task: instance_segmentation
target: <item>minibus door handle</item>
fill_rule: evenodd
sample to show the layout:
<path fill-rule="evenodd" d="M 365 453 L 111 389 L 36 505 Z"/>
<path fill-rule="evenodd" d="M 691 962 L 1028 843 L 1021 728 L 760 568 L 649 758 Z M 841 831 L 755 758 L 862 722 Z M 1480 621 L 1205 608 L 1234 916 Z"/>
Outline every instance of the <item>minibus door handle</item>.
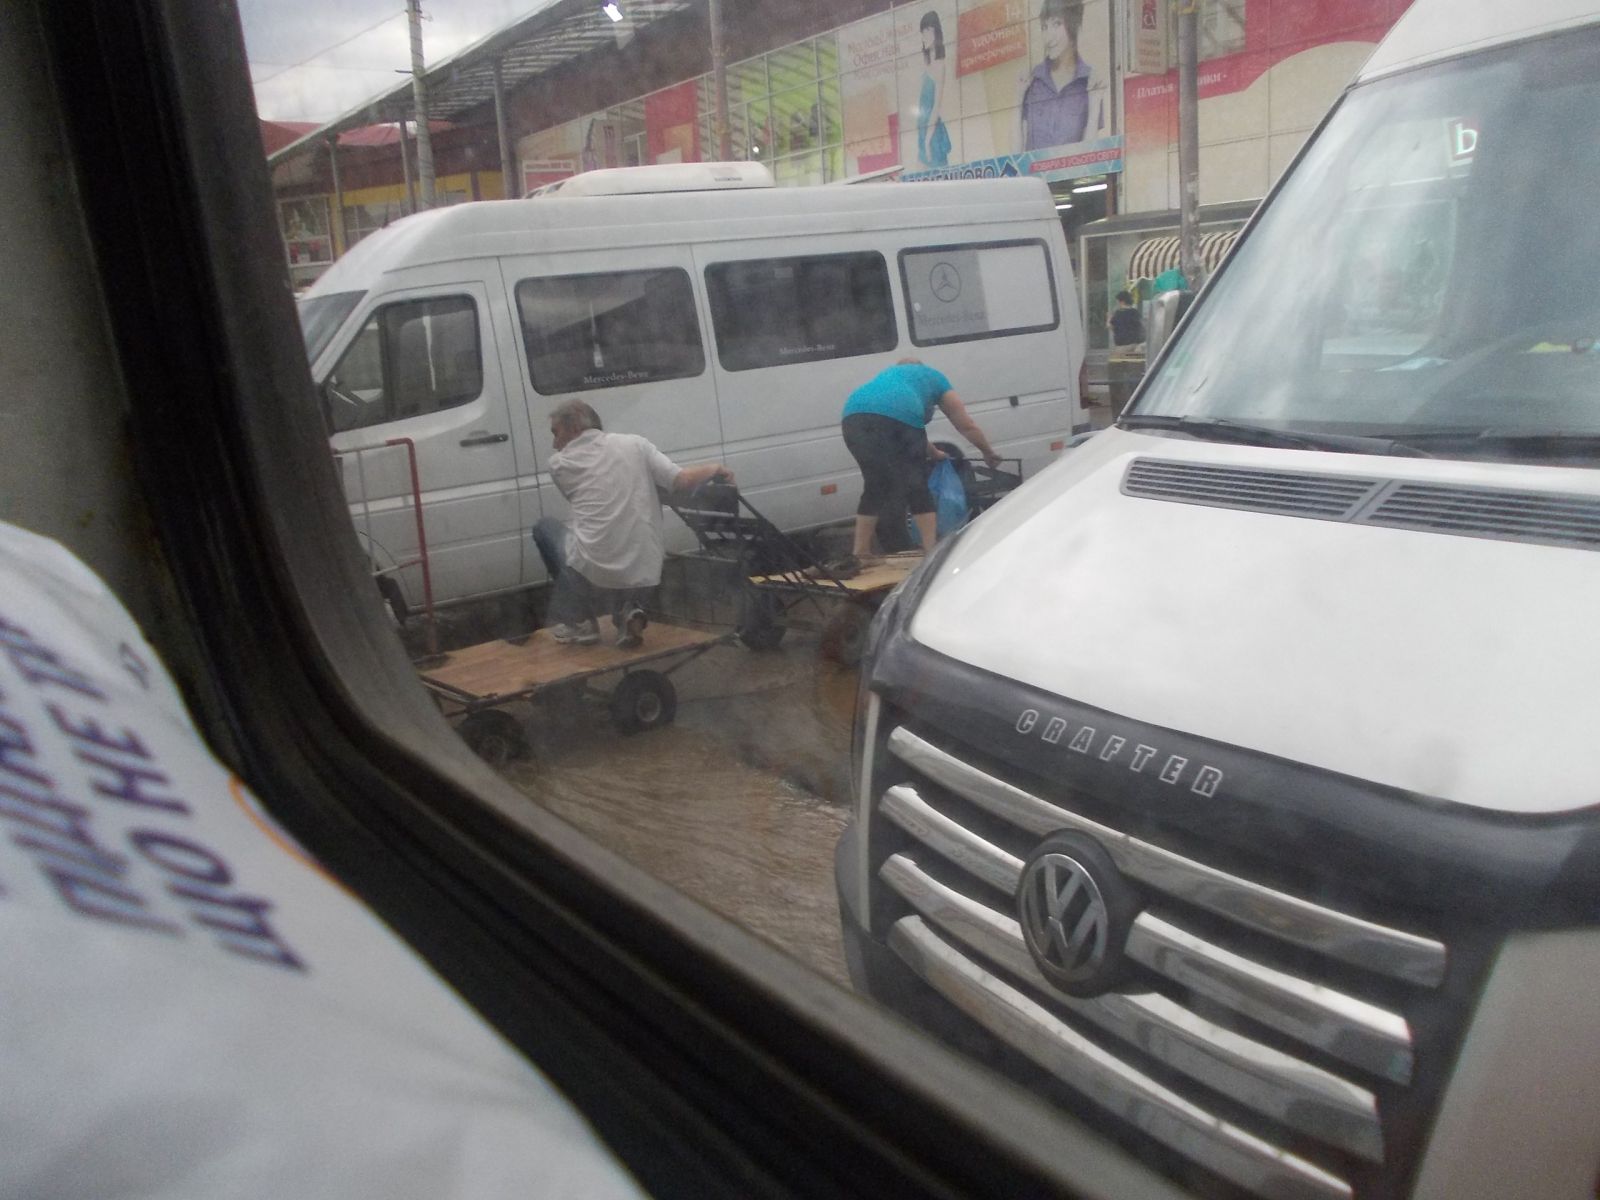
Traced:
<path fill-rule="evenodd" d="M 471 435 L 461 440 L 458 444 L 463 447 L 504 443 L 508 440 L 508 433 L 484 433 L 480 432 Z"/>

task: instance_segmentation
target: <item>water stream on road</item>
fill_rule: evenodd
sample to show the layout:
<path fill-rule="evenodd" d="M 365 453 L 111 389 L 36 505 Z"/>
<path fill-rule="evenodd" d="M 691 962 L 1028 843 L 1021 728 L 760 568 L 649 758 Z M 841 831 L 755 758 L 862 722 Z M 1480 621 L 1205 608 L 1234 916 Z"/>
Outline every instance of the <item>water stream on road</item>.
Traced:
<path fill-rule="evenodd" d="M 602 709 L 560 712 L 537 706 L 526 720 L 536 758 L 506 768 L 507 781 L 602 843 L 710 908 L 740 923 L 824 974 L 845 984 L 832 865 L 833 849 L 846 822 L 849 799 L 848 759 L 855 673 L 816 659 L 813 648 L 803 644 L 760 656 L 734 646 L 717 649 L 673 676 L 680 698 L 676 725 L 625 739 L 613 731 Z"/>

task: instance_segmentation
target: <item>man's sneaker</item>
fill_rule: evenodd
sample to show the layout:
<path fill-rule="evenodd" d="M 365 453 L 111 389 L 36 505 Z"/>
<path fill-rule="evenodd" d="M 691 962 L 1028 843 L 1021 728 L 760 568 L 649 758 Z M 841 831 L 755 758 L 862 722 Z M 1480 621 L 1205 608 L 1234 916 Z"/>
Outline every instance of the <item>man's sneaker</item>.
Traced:
<path fill-rule="evenodd" d="M 562 622 L 554 626 L 551 631 L 554 641 L 561 644 L 593 645 L 599 642 L 600 636 L 596 623 L 591 619 L 571 625 Z"/>
<path fill-rule="evenodd" d="M 636 647 L 642 644 L 642 636 L 648 622 L 644 610 L 636 607 L 627 612 L 621 621 L 617 623 L 618 631 L 616 642 L 617 647 L 626 649 Z"/>

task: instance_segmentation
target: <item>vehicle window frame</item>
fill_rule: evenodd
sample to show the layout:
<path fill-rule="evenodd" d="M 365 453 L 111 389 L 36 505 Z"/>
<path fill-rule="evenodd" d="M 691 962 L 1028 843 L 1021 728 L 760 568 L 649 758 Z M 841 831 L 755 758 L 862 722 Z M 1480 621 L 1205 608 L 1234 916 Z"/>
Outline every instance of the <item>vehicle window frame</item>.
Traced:
<path fill-rule="evenodd" d="M 648 386 L 702 377 L 706 372 L 705 334 L 694 293 L 694 280 L 689 271 L 679 263 L 658 266 L 632 267 L 620 270 L 566 272 L 561 274 L 522 276 L 512 285 L 513 315 L 516 321 L 529 382 L 540 396 L 553 397 L 631 386 Z M 542 385 L 531 340 L 533 333 L 526 314 L 524 289 L 531 285 L 575 280 L 622 279 L 633 276 L 676 276 L 683 286 L 682 310 L 687 312 L 693 327 L 694 340 L 680 343 L 686 348 L 692 345 L 698 358 L 698 366 L 691 370 L 676 370 L 668 375 L 651 373 L 645 378 L 612 380 L 552 388 Z"/>
<path fill-rule="evenodd" d="M 308 360 L 315 363 L 329 346 L 365 296 L 365 292 L 359 289 L 343 292 L 331 292 L 315 296 L 303 297 L 297 300 L 297 315 L 300 319 Z M 314 328 L 306 326 L 307 313 L 315 313 L 319 318 Z M 333 320 L 320 320 L 323 313 L 337 313 Z"/>
<path fill-rule="evenodd" d="M 1043 237 L 987 240 L 982 242 L 952 243 L 901 248 L 897 255 L 908 334 L 914 346 L 925 348 L 1005 337 L 1025 336 L 1058 330 L 1062 322 L 1061 306 L 1050 245 Z M 1050 297 L 1052 318 L 1048 323 L 1032 326 L 994 330 L 927 339 L 919 337 L 911 304 L 911 290 L 908 262 L 908 256 L 942 252 L 1016 248 L 1020 246 L 1038 246 L 1043 256 L 1044 274 Z"/>
<path fill-rule="evenodd" d="M 400 297 L 380 301 L 364 314 L 356 331 L 343 348 L 322 384 L 325 389 L 330 387 L 349 356 L 355 353 L 359 344 L 370 328 L 376 327 L 382 392 L 377 401 L 368 404 L 381 410 L 379 418 L 332 430 L 330 419 L 330 433 L 342 434 L 446 412 L 472 403 L 483 396 L 487 382 L 482 316 L 476 296 L 469 293 L 452 291 Z M 394 311 L 406 306 L 433 304 L 443 301 L 464 301 L 472 318 L 472 345 L 476 361 L 477 390 L 442 397 L 435 407 L 412 413 L 395 412 L 395 375 L 399 368 L 396 359 L 395 337 L 386 321 Z"/>
<path fill-rule="evenodd" d="M 1177 1197 L 1175 1188 L 1069 1116 L 1050 1112 L 895 1018 L 839 990 L 756 935 L 717 917 L 518 795 L 466 751 L 417 683 L 350 535 L 349 513 L 327 447 L 281 261 L 236 12 L 206 0 L 83 0 L 82 4 L 24 6 L 0 27 L 23 30 L 35 104 L 79 186 L 60 190 L 61 247 L 84 251 L 85 270 L 64 273 L 121 371 L 93 401 L 117 416 L 86 429 L 130 475 L 121 527 L 149 531 L 128 561 L 142 572 L 129 585 L 161 615 L 148 632 L 182 687 L 198 730 L 254 790 L 265 810 L 575 1104 L 650 1194 L 714 1200 L 760 1196 L 925 1194 L 945 1197 L 1076 1192 Z M 239 637 L 241 606 L 247 606 L 251 636 Z"/>
<path fill-rule="evenodd" d="M 899 348 L 900 334 L 888 261 L 881 250 L 867 249 L 753 258 L 723 259 L 707 263 L 701 271 L 719 366 L 729 373 L 787 367 L 819 362 L 826 362 L 892 352 Z M 890 338 L 887 344 L 874 344 L 844 353 L 800 353 L 778 361 L 743 362 L 730 363 L 719 321 L 719 292 L 726 285 L 713 278 L 713 272 L 726 272 L 755 264 L 770 265 L 874 259 L 881 272 L 885 305 L 883 315 Z"/>

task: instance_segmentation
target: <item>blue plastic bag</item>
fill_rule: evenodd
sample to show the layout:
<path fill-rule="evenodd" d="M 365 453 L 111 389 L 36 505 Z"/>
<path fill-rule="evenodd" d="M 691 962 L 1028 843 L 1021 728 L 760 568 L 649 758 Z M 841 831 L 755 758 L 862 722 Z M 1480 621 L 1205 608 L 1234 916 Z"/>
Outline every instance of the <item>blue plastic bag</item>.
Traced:
<path fill-rule="evenodd" d="M 935 506 L 937 536 L 941 539 L 960 529 L 968 519 L 968 503 L 960 475 L 953 462 L 947 458 L 936 463 L 929 476 L 929 487 Z M 913 545 L 920 545 L 920 537 L 914 521 L 908 521 L 908 532 Z"/>

